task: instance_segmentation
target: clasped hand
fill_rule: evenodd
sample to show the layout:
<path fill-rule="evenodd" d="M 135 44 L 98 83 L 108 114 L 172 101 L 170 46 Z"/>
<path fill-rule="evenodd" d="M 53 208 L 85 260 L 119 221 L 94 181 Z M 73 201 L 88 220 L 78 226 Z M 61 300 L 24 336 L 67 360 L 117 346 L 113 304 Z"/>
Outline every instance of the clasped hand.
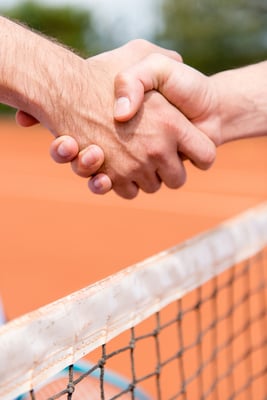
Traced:
<path fill-rule="evenodd" d="M 163 49 L 143 40 L 136 40 L 115 50 L 101 54 L 86 61 L 81 59 L 81 69 L 82 79 L 77 73 L 77 82 L 72 82 L 71 105 L 66 118 L 65 102 L 57 102 L 57 115 L 63 115 L 55 120 L 51 117 L 47 126 L 56 137 L 51 146 L 51 155 L 56 162 L 70 162 L 76 174 L 89 179 L 89 187 L 94 193 L 103 194 L 112 189 L 119 195 L 125 198 L 134 198 L 140 189 L 148 193 L 156 192 L 162 183 L 171 188 L 177 188 L 184 184 L 186 177 L 184 160 L 188 158 L 197 168 L 208 169 L 215 159 L 216 147 L 219 141 L 219 121 L 214 110 L 217 106 L 215 92 L 209 89 L 208 78 L 197 71 L 183 64 L 180 56 L 175 52 Z M 18 110 L 17 121 L 21 126 L 30 126 L 37 122 L 36 118 Z"/>

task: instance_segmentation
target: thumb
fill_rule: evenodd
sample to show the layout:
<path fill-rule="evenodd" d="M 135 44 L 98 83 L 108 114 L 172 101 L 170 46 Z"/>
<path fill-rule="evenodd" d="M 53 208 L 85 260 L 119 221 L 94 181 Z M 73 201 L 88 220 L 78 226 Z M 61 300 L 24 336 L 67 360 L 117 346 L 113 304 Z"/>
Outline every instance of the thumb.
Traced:
<path fill-rule="evenodd" d="M 114 82 L 115 88 L 115 95 L 114 118 L 118 121 L 127 121 L 135 115 L 143 103 L 145 92 L 152 90 L 158 90 L 169 100 L 168 95 L 169 93 L 164 90 L 159 90 L 163 86 L 164 87 L 163 83 L 168 79 L 170 73 L 179 63 L 175 60 L 157 53 L 153 53 L 144 58 L 140 61 L 117 75 Z"/>
<path fill-rule="evenodd" d="M 135 75 L 134 67 L 130 71 L 130 73 L 126 72 L 119 73 L 115 78 L 114 85 L 115 83 L 115 96 L 114 113 L 114 117 L 117 121 L 122 122 L 130 120 L 138 111 L 142 105 L 144 99 L 144 95 L 145 89 L 142 82 Z"/>

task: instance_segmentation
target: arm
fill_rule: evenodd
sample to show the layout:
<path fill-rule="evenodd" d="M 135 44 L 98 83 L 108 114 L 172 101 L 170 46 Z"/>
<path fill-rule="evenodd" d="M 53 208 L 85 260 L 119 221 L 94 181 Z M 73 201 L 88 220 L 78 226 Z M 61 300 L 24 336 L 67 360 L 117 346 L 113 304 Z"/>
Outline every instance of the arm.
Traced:
<path fill-rule="evenodd" d="M 72 102 L 67 97 L 62 87 L 62 82 L 67 83 L 67 79 L 74 78 L 75 73 L 75 69 L 82 71 L 82 64 L 80 58 L 73 53 L 64 48 L 29 30 L 3 17 L 0 17 L 1 46 L 0 83 L 0 101 L 13 107 L 21 109 L 41 121 L 46 126 L 53 129 L 53 133 L 57 135 L 56 123 L 60 123 L 60 116 L 57 116 L 57 105 L 63 106 L 63 100 L 67 112 L 67 106 Z M 69 82 L 66 90 L 72 88 Z"/>
<path fill-rule="evenodd" d="M 218 111 L 221 122 L 221 129 L 222 143 L 244 138 L 262 136 L 267 135 L 267 61 L 233 70 L 224 71 L 214 75 L 209 78 L 210 82 L 217 92 L 219 106 Z"/>
<path fill-rule="evenodd" d="M 0 49 L 2 61 L 0 68 L 0 102 L 20 109 L 16 116 L 18 124 L 25 126 L 31 126 L 40 121 L 53 131 L 54 135 L 58 137 L 51 146 L 51 153 L 57 162 L 71 162 L 80 149 L 76 140 L 70 136 L 57 136 L 61 133 L 56 126 L 57 122 L 52 118 L 62 111 L 65 115 L 69 109 L 63 109 L 60 97 L 62 90 L 59 85 L 64 83 L 63 78 L 64 72 L 68 77 L 68 73 L 75 74 L 75 65 L 79 65 L 81 60 L 74 54 L 60 46 L 55 44 L 41 36 L 34 33 L 22 26 L 0 16 L 1 45 Z M 101 149 L 94 145 L 88 145 L 86 161 L 89 165 L 87 171 L 90 176 L 100 168 L 104 161 L 104 155 Z M 106 190 L 110 190 L 111 182 L 107 178 Z M 65 66 L 71 69 L 65 72 Z"/>
<path fill-rule="evenodd" d="M 181 186 L 185 179 L 185 171 L 182 162 L 177 155 L 178 151 L 187 153 L 186 140 L 183 146 L 178 146 L 179 138 L 187 133 L 179 129 L 181 125 L 186 126 L 186 122 L 181 124 L 184 117 L 156 92 L 147 94 L 142 110 L 129 122 L 122 124 L 115 122 L 113 116 L 113 103 L 114 77 L 125 64 L 126 59 L 129 66 L 137 60 L 132 44 L 93 58 L 87 62 L 67 50 L 28 30 L 1 17 L 0 25 L 3 36 L 2 53 L 5 62 L 0 72 L 1 101 L 20 109 L 27 114 L 31 115 L 49 129 L 56 137 L 64 135 L 72 136 L 76 140 L 81 151 L 91 144 L 98 144 L 105 152 L 105 162 L 100 172 L 107 174 L 110 178 L 114 189 L 119 195 L 129 198 L 136 196 L 139 188 L 147 192 L 152 192 L 158 189 L 162 181 L 168 186 L 174 188 Z M 207 150 L 206 154 L 196 158 L 196 163 L 205 168 L 214 158 L 214 146 L 199 130 L 190 125 L 186 129 L 191 129 L 196 140 L 205 141 Z M 79 175 L 88 177 L 88 172 L 80 162 L 73 162 L 73 168 Z M 138 54 L 139 60 L 148 53 L 147 49 L 142 48 Z M 20 52 L 23 48 L 23 60 Z M 171 130 L 174 134 L 168 135 Z"/>
<path fill-rule="evenodd" d="M 39 121 L 57 137 L 63 135 L 71 136 L 77 141 L 80 151 L 91 144 L 97 143 L 105 152 L 105 164 L 102 171 L 106 171 L 112 180 L 113 186 L 117 193 L 129 198 L 134 197 L 137 193 L 139 187 L 146 191 L 155 191 L 160 185 L 157 174 L 157 169 L 161 170 L 162 177 L 168 185 L 176 185 L 184 179 L 184 172 L 179 160 L 172 158 L 173 173 L 164 175 L 165 171 L 165 161 L 157 160 L 154 154 L 148 155 L 141 132 L 148 128 L 150 118 L 148 116 L 143 126 L 137 119 L 123 127 L 115 123 L 113 117 L 113 82 L 118 66 L 125 56 L 118 53 L 118 59 L 91 59 L 89 63 L 66 49 L 29 30 L 2 17 L 0 17 L 0 26 L 2 37 L 0 49 L 3 61 L 0 68 L 0 101 L 19 109 Z M 139 132 L 133 135 L 136 125 L 140 126 Z M 154 136 L 155 126 L 151 126 L 150 131 Z M 173 174 L 179 174 L 178 178 Z"/>

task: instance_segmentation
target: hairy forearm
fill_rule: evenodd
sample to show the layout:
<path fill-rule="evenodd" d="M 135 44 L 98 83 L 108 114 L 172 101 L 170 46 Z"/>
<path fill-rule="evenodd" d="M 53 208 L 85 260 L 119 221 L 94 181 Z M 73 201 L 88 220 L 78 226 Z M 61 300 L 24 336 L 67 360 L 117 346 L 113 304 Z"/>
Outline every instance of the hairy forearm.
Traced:
<path fill-rule="evenodd" d="M 68 100 L 71 105 L 71 95 L 74 89 L 72 86 L 73 78 L 80 72 L 82 75 L 81 66 L 83 61 L 76 55 L 65 48 L 26 28 L 3 17 L 0 17 L 0 30 L 1 34 L 0 49 L 0 55 L 1 59 L 0 68 L 0 102 L 7 104 L 15 108 L 18 108 L 32 115 L 39 120 L 56 135 L 55 126 L 60 130 L 60 120 L 63 116 L 56 113 L 60 110 L 56 107 L 60 104 L 61 112 L 63 108 L 68 109 Z M 78 89 L 76 85 L 75 92 Z"/>
<path fill-rule="evenodd" d="M 267 62 L 262 62 L 253 65 L 238 69 L 221 72 L 215 75 L 210 78 L 215 86 L 218 94 L 219 104 L 219 111 L 221 119 L 221 131 L 222 143 L 238 139 L 249 137 L 263 136 L 267 134 Z"/>

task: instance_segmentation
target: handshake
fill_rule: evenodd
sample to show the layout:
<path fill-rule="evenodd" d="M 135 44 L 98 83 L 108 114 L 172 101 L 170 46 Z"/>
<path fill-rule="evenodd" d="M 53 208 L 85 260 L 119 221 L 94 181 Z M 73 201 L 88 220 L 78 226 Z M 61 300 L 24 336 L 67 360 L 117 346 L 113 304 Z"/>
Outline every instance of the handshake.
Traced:
<path fill-rule="evenodd" d="M 216 158 L 216 147 L 229 141 L 254 136 L 267 135 L 267 66 L 265 62 L 234 70 L 224 71 L 209 77 L 182 62 L 181 56 L 175 52 L 161 48 L 143 40 L 133 41 L 119 48 L 85 60 L 63 47 L 0 16 L 0 23 L 5 39 L 2 43 L 2 63 L 0 75 L 0 101 L 18 109 L 16 117 L 18 124 L 26 127 L 41 122 L 55 137 L 51 147 L 51 156 L 59 163 L 70 162 L 75 173 L 82 177 L 88 178 L 91 191 L 102 195 L 112 189 L 123 198 L 134 198 L 140 189 L 148 193 L 157 191 L 162 183 L 171 188 L 179 188 L 186 180 L 185 160 L 190 160 L 197 168 L 208 169 Z"/>

